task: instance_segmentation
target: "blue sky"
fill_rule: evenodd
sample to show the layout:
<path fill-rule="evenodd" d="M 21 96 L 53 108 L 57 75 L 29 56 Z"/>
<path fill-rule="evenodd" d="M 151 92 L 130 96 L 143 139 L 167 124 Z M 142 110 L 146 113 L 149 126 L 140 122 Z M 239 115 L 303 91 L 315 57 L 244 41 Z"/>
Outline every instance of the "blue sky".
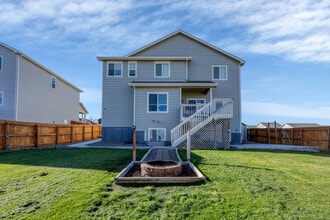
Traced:
<path fill-rule="evenodd" d="M 84 90 L 80 98 L 90 112 L 88 117 L 94 119 L 101 117 L 101 98 L 102 92 L 101 63 L 97 61 L 96 56 L 122 56 L 179 29 L 183 30 L 235 55 L 247 61 L 242 70 L 242 112 L 243 122 L 253 125 L 261 121 L 296 122 L 314 122 L 324 125 L 330 125 L 330 1 L 326 0 L 205 0 L 154 0 L 125 0 L 121 1 L 105 0 L 24 0 L 0 0 L 0 41 L 5 43 L 21 51 Z"/>

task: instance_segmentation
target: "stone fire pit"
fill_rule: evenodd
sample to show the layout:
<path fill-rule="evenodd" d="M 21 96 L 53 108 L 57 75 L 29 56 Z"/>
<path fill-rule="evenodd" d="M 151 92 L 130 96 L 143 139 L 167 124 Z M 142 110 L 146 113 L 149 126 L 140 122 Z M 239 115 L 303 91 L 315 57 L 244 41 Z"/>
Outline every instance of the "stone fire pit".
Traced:
<path fill-rule="evenodd" d="M 133 161 L 123 170 L 119 173 L 115 179 L 116 184 L 175 184 L 200 183 L 205 182 L 206 178 L 190 161 L 185 162 L 181 161 L 176 148 L 168 147 L 156 147 L 150 149 L 142 159 L 141 161 Z"/>
<path fill-rule="evenodd" d="M 182 169 L 181 164 L 180 162 L 170 161 L 148 161 L 150 162 L 145 162 L 141 163 L 141 176 L 154 177 L 172 177 L 179 176 L 181 173 Z"/>

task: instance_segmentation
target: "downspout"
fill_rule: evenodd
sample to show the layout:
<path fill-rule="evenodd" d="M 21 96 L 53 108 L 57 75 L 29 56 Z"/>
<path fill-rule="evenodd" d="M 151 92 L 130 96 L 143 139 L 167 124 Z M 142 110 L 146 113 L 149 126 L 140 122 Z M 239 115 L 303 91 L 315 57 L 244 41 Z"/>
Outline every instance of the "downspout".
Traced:
<path fill-rule="evenodd" d="M 135 127 L 136 123 L 136 93 L 135 84 L 133 87 L 133 124 Z"/>
<path fill-rule="evenodd" d="M 186 81 L 188 81 L 188 58 L 186 58 Z"/>
<path fill-rule="evenodd" d="M 240 131 L 239 129 L 240 137 L 240 144 L 242 144 L 242 125 L 241 127 L 242 123 L 242 107 L 241 92 L 241 65 L 239 62 L 238 66 L 239 64 L 239 99 L 238 101 L 240 110 L 239 115 L 240 113 L 239 117 L 240 116 L 239 122 L 240 124 L 239 123 Z M 234 106 L 234 100 L 233 102 L 233 108 Z"/>
<path fill-rule="evenodd" d="M 213 88 L 210 88 L 210 102 L 214 101 L 213 100 Z"/>
<path fill-rule="evenodd" d="M 19 80 L 20 64 L 20 56 L 21 55 L 17 54 L 16 55 L 17 60 L 16 58 L 17 65 L 16 63 L 16 96 L 15 109 L 14 118 L 15 116 L 14 120 L 17 121 L 18 119 L 18 106 L 19 90 L 19 82 L 20 78 Z"/>

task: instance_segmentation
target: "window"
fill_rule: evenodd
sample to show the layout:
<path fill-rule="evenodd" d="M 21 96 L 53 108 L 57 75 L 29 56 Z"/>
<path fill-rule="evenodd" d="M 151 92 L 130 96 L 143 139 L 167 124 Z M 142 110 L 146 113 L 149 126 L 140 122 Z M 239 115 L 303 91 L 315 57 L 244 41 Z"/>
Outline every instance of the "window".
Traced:
<path fill-rule="evenodd" d="M 155 65 L 155 77 L 170 77 L 170 63 L 168 62 L 156 62 Z"/>
<path fill-rule="evenodd" d="M 0 92 L 0 106 L 3 106 L 3 102 L 4 96 L 3 92 Z"/>
<path fill-rule="evenodd" d="M 187 99 L 187 104 L 205 104 L 205 99 Z"/>
<path fill-rule="evenodd" d="M 150 128 L 149 131 L 149 141 L 165 141 L 166 139 L 166 129 L 164 128 Z"/>
<path fill-rule="evenodd" d="M 2 71 L 3 67 L 3 58 L 4 57 L 0 56 L 0 73 Z"/>
<path fill-rule="evenodd" d="M 56 89 L 56 83 L 57 79 L 55 77 L 51 77 L 51 85 L 52 89 Z"/>
<path fill-rule="evenodd" d="M 166 93 L 148 93 L 148 112 L 160 112 L 167 113 L 168 111 L 168 94 Z"/>
<path fill-rule="evenodd" d="M 128 76 L 131 77 L 136 77 L 137 73 L 136 75 L 137 71 L 137 63 L 135 62 L 128 62 Z"/>
<path fill-rule="evenodd" d="M 213 79 L 216 80 L 227 80 L 227 66 L 221 65 L 215 65 L 217 66 L 213 66 Z"/>
<path fill-rule="evenodd" d="M 108 63 L 108 76 L 113 77 L 121 77 L 122 75 L 122 62 L 110 62 L 112 63 Z"/>

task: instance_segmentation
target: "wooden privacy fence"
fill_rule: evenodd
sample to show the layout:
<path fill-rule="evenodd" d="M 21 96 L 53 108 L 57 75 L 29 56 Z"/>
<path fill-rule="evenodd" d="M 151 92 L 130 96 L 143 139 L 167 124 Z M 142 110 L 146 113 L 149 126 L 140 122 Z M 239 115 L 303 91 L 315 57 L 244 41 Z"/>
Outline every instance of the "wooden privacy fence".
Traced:
<path fill-rule="evenodd" d="M 0 151 L 8 151 L 25 149 L 38 148 L 75 143 L 85 141 L 96 139 L 100 137 L 102 132 L 102 129 L 100 125 L 86 124 L 83 125 L 79 124 L 73 124 L 69 125 L 63 124 L 49 124 L 33 123 L 10 121 L 0 121 Z"/>
<path fill-rule="evenodd" d="M 273 144 L 298 145 L 303 146 L 312 146 L 319 147 L 320 151 L 326 152 L 330 152 L 330 126 L 320 126 L 322 127 L 306 128 L 294 128 L 290 129 L 274 128 L 251 128 L 247 130 L 248 141 L 250 141 L 262 143 Z"/>

